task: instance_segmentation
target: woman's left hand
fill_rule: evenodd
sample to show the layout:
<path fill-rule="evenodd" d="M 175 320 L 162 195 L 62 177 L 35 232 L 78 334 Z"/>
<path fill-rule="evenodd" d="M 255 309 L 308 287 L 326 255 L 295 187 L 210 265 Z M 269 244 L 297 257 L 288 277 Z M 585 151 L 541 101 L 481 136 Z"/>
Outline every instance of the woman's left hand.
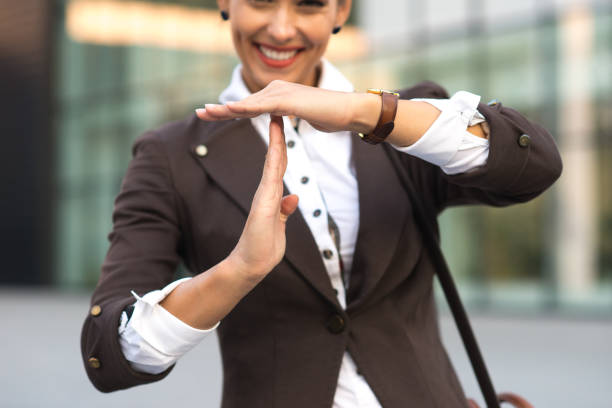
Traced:
<path fill-rule="evenodd" d="M 249 96 L 243 100 L 222 105 L 212 104 L 206 104 L 204 109 L 196 109 L 196 114 L 200 119 L 208 121 L 225 120 L 235 118 L 250 118 L 266 113 L 279 116 L 295 116 L 307 121 L 317 130 L 325 132 L 333 132 L 345 130 L 368 133 L 375 127 L 380 110 L 380 97 L 370 94 L 363 94 L 332 91 L 279 80 L 275 80 L 269 83 L 264 89 Z"/>

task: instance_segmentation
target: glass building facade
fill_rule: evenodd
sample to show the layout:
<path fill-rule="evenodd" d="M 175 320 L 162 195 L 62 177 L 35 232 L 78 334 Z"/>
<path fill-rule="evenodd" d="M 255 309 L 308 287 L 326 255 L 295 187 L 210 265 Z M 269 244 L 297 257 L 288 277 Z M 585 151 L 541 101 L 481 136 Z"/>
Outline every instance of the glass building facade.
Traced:
<path fill-rule="evenodd" d="M 426 79 L 440 83 L 452 93 L 463 88 L 482 95 L 485 102 L 494 98 L 524 113 L 553 132 L 563 154 L 564 175 L 552 189 L 530 203 L 506 208 L 465 207 L 448 210 L 441 216 L 443 247 L 464 297 L 470 306 L 526 311 L 560 310 L 569 313 L 612 315 L 612 5 L 595 2 L 580 6 L 557 6 L 522 0 L 509 6 L 467 1 L 391 2 L 381 12 L 392 16 L 395 4 L 406 13 L 410 28 L 381 34 L 371 27 L 371 2 L 357 1 L 351 27 L 337 35 L 335 50 L 328 57 L 362 90 L 371 87 L 401 88 Z M 209 1 L 97 1 L 77 0 L 56 2 L 53 130 L 56 136 L 53 282 L 62 287 L 87 287 L 95 284 L 107 248 L 114 200 L 131 155 L 130 146 L 141 133 L 168 121 L 181 119 L 206 102 L 214 102 L 227 83 L 237 60 L 228 41 L 227 30 Z M 451 20 L 436 8 L 449 3 L 456 9 Z M 201 39 L 190 35 L 202 29 Z"/>

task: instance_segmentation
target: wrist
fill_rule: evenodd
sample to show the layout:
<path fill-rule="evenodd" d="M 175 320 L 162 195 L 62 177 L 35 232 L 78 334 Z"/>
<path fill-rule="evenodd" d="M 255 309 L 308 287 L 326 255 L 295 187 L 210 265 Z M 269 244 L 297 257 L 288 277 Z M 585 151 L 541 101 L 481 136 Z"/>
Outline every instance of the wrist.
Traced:
<path fill-rule="evenodd" d="M 358 133 L 369 134 L 376 126 L 380 117 L 381 107 L 381 96 L 369 93 L 355 93 L 351 99 L 352 105 L 352 115 L 349 130 Z"/>
<path fill-rule="evenodd" d="M 232 252 L 227 258 L 222 261 L 223 269 L 229 272 L 237 279 L 249 286 L 255 286 L 266 276 L 268 272 L 252 266 L 245 262 L 239 255 L 234 252 Z"/>

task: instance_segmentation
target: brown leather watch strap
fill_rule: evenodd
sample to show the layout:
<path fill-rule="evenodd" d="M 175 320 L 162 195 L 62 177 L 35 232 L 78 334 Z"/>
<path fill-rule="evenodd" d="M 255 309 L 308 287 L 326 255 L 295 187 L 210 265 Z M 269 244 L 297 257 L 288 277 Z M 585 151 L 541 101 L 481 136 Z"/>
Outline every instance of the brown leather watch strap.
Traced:
<path fill-rule="evenodd" d="M 394 127 L 394 122 L 397 111 L 398 103 L 399 98 L 397 94 L 390 92 L 381 90 L 380 92 L 382 103 L 381 112 L 378 123 L 372 132 L 366 135 L 360 134 L 360 135 L 365 142 L 372 144 L 378 144 L 384 141 L 386 138 L 392 131 Z"/>

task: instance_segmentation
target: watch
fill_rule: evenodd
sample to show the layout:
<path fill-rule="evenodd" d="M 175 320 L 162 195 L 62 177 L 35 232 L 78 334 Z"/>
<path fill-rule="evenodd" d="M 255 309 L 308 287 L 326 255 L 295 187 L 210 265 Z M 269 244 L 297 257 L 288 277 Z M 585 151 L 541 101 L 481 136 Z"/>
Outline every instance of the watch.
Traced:
<path fill-rule="evenodd" d="M 377 124 L 373 131 L 367 134 L 359 133 L 359 135 L 362 139 L 364 141 L 371 144 L 378 144 L 384 141 L 394 128 L 394 122 L 397 111 L 399 93 L 392 91 L 381 89 L 368 89 L 367 92 L 381 96 L 382 103 L 380 116 Z"/>

